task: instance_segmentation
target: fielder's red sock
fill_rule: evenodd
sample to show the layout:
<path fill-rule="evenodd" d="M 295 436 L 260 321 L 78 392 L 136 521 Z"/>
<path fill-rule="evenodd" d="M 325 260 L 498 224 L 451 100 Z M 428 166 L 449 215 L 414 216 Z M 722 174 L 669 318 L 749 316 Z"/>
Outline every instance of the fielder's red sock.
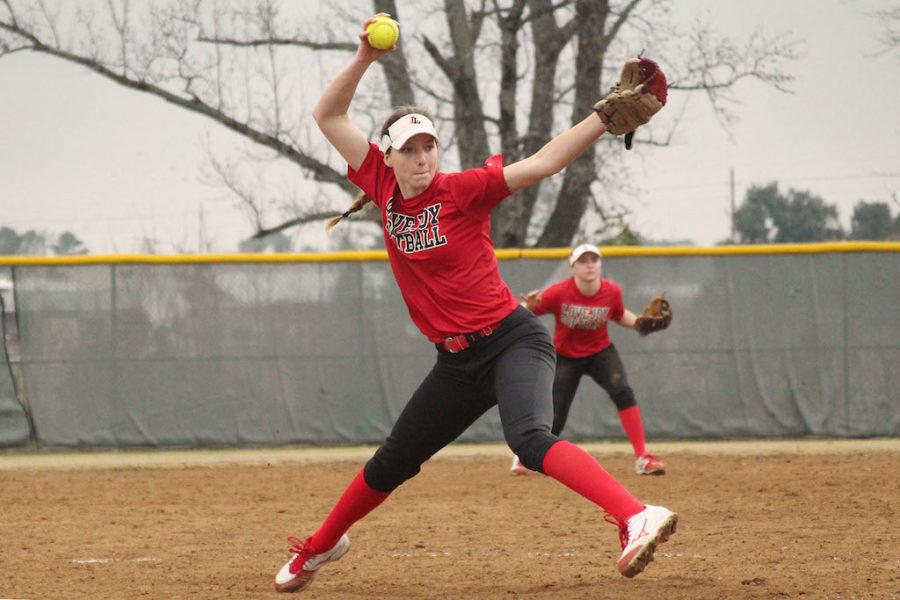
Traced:
<path fill-rule="evenodd" d="M 639 458 L 647 453 L 645 445 L 645 437 L 640 410 L 638 404 L 618 412 L 623 428 L 633 447 L 636 458 Z"/>
<path fill-rule="evenodd" d="M 332 548 L 352 525 L 378 506 L 388 497 L 389 493 L 379 492 L 369 487 L 364 478 L 362 469 L 346 489 L 317 532 L 313 534 L 311 542 L 313 547 L 320 551 L 324 551 Z"/>
<path fill-rule="evenodd" d="M 546 453 L 543 463 L 543 472 L 602 508 L 622 524 L 630 517 L 646 508 L 613 477 L 591 456 L 587 452 L 564 439 L 555 443 Z"/>

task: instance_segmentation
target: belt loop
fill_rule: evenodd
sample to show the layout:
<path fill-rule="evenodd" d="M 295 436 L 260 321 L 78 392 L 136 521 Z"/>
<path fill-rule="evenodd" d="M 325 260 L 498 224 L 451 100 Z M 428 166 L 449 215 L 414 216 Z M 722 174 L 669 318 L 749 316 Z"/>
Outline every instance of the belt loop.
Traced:
<path fill-rule="evenodd" d="M 462 335 L 458 335 L 456 336 L 452 336 L 445 338 L 443 345 L 450 353 L 455 354 L 469 347 L 468 340 Z"/>
<path fill-rule="evenodd" d="M 450 353 L 455 354 L 467 349 L 471 346 L 478 343 L 480 338 L 484 338 L 490 336 L 498 329 L 503 321 L 487 326 L 475 332 L 459 334 L 454 336 L 449 336 L 444 339 L 438 344 L 443 348 Z"/>

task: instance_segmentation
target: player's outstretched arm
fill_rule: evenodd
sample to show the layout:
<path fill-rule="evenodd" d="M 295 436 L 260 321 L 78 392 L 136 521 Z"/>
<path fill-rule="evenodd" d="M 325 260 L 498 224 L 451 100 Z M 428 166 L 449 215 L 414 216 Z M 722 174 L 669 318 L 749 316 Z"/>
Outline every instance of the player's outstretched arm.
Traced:
<path fill-rule="evenodd" d="M 579 123 L 552 139 L 533 155 L 504 168 L 504 176 L 511 193 L 521 190 L 557 173 L 570 164 L 579 156 L 606 131 L 606 127 L 601 119 L 592 114 Z"/>
<path fill-rule="evenodd" d="M 319 128 L 328 140 L 354 170 L 360 167 L 369 150 L 369 143 L 364 133 L 350 120 L 348 113 L 351 102 L 361 79 L 370 65 L 391 49 L 383 51 L 374 48 L 368 43 L 366 27 L 380 16 L 388 16 L 384 13 L 378 13 L 364 22 L 359 37 L 359 45 L 356 54 L 349 64 L 344 67 L 326 87 L 313 112 L 313 116 Z"/>
<path fill-rule="evenodd" d="M 620 326 L 633 329 L 636 321 L 637 317 L 634 313 L 627 309 L 625 309 L 622 316 L 616 323 Z"/>

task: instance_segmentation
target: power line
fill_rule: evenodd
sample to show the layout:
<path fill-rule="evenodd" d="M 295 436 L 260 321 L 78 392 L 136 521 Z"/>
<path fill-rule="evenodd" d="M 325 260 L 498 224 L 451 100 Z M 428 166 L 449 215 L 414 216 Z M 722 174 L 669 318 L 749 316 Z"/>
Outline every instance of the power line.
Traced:
<path fill-rule="evenodd" d="M 881 173 L 872 173 L 841 175 L 831 175 L 800 177 L 767 177 L 764 179 L 788 183 L 793 182 L 816 181 L 857 180 L 868 179 L 888 179 L 900 177 L 900 173 L 894 172 L 885 172 Z M 646 189 L 653 191 L 660 191 L 684 189 L 693 189 L 715 187 L 726 187 L 730 185 L 730 181 L 726 180 L 717 180 L 715 181 L 692 184 L 671 185 L 659 186 L 650 186 Z M 736 184 L 747 185 L 746 180 L 736 180 Z"/>

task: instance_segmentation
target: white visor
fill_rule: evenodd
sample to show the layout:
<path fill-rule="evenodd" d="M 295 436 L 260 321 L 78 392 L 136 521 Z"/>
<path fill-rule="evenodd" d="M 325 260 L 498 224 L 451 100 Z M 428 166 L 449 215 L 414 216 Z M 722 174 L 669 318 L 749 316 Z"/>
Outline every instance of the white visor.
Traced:
<path fill-rule="evenodd" d="M 413 113 L 401 117 L 388 128 L 388 134 L 382 136 L 379 147 L 382 152 L 387 152 L 388 148 L 400 149 L 410 138 L 418 134 L 429 134 L 438 142 L 438 137 L 433 124 L 429 118 L 421 114 Z"/>
<path fill-rule="evenodd" d="M 582 244 L 573 249 L 569 259 L 570 266 L 575 264 L 576 261 L 583 255 L 587 253 L 591 253 L 602 256 L 598 247 L 591 244 Z"/>

